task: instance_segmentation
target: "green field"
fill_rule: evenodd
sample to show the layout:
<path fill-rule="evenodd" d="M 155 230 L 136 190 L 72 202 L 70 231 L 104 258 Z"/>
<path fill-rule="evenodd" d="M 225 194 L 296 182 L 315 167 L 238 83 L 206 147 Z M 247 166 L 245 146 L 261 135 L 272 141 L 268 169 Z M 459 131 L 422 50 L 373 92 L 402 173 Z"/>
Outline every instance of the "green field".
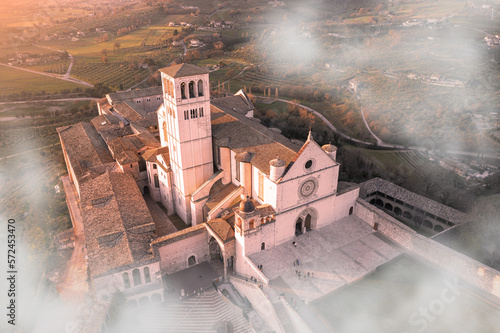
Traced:
<path fill-rule="evenodd" d="M 0 58 L 3 57 L 10 56 L 14 57 L 16 53 L 41 54 L 44 54 L 56 52 L 54 50 L 50 50 L 45 48 L 39 47 L 32 45 L 21 45 L 11 44 L 13 45 L 5 46 L 0 48 Z"/>
<path fill-rule="evenodd" d="M 63 89 L 68 89 L 72 90 L 76 88 L 85 89 L 89 87 L 54 78 L 3 66 L 0 66 L 0 77 L 3 77 L 0 81 L 0 90 L 2 95 L 7 95 L 15 93 L 19 93 L 23 91 L 28 92 L 38 92 L 42 90 L 46 91 L 48 93 L 52 93 L 57 92 Z"/>

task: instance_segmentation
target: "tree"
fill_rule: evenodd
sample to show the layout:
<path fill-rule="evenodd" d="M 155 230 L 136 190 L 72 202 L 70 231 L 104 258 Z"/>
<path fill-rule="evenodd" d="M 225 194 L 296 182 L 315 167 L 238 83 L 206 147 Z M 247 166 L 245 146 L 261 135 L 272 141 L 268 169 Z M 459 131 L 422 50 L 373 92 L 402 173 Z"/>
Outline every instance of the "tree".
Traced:
<path fill-rule="evenodd" d="M 114 44 L 114 48 L 119 50 L 121 45 L 119 42 L 115 42 Z"/>
<path fill-rule="evenodd" d="M 236 75 L 236 71 L 233 69 L 229 69 L 227 73 L 226 74 L 226 78 L 230 79 L 234 77 Z"/>
<path fill-rule="evenodd" d="M 173 33 L 173 36 L 177 36 L 179 33 L 177 29 L 175 29 Z"/>

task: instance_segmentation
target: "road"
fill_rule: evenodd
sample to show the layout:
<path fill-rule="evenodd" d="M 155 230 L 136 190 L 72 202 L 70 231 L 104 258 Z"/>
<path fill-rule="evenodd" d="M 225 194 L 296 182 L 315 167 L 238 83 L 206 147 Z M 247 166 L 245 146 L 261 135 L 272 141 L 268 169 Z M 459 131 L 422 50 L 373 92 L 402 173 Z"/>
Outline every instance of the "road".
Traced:
<path fill-rule="evenodd" d="M 2 63 L 0 63 L 1 66 L 3 66 L 32 73 L 46 76 L 66 81 L 83 85 L 91 87 L 93 87 L 94 86 L 84 81 L 79 80 L 71 77 L 69 76 L 67 77 L 55 74 L 51 74 L 42 72 L 35 71 L 24 68 L 19 67 Z"/>
<path fill-rule="evenodd" d="M 53 144 L 37 148 L 25 151 L 15 154 L 2 157 L 0 157 L 0 161 L 6 159 L 17 156 L 30 152 L 34 151 L 39 150 L 50 147 L 57 145 L 60 145 L 59 141 L 58 143 Z"/>
<path fill-rule="evenodd" d="M 33 73 L 51 77 L 58 79 L 64 80 L 70 82 L 76 83 L 87 86 L 93 87 L 93 85 L 84 81 L 74 78 L 70 74 L 74 63 L 74 59 L 73 55 L 67 52 L 70 58 L 70 63 L 66 72 L 64 75 L 53 74 L 36 71 L 31 70 L 24 68 L 1 63 L 0 64 L 4 66 Z M 63 53 L 64 51 L 44 46 L 37 45 L 32 43 L 33 46 L 50 50 L 58 52 Z"/>
<path fill-rule="evenodd" d="M 377 136 L 375 134 L 371 129 L 368 124 L 364 115 L 363 108 L 362 106 L 360 109 L 363 121 L 367 129 L 370 133 L 376 140 L 378 145 L 380 146 L 384 144 L 384 142 Z"/>
<path fill-rule="evenodd" d="M 233 77 L 223 82 L 216 86 L 214 87 L 217 88 L 224 85 L 226 83 L 231 81 L 235 79 L 241 75 L 249 68 L 250 68 L 250 66 L 246 66 L 248 67 L 243 68 L 243 70 Z"/>
<path fill-rule="evenodd" d="M 74 98 L 54 99 L 36 100 L 22 101 L 2 102 L 0 102 L 0 105 L 16 104 L 31 103 L 50 102 L 56 102 L 73 101 L 98 100 L 102 98 L 86 97 L 82 97 L 80 98 Z"/>
<path fill-rule="evenodd" d="M 62 180 L 67 199 L 68 206 L 73 226 L 75 241 L 75 246 L 70 260 L 68 263 L 61 282 L 56 285 L 63 301 L 84 301 L 87 290 L 87 285 L 86 281 L 87 277 L 87 270 L 85 260 L 85 239 L 83 221 L 77 201 L 77 196 L 68 176 L 65 176 L 60 179 Z"/>

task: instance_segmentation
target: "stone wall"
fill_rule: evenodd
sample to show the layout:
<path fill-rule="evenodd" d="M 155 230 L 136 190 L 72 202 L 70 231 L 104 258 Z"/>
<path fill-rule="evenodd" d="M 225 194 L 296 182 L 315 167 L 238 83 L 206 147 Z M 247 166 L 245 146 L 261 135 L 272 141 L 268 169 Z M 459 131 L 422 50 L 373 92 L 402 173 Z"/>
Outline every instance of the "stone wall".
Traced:
<path fill-rule="evenodd" d="M 191 256 L 195 256 L 196 260 L 196 264 L 209 260 L 209 247 L 208 234 L 204 225 L 198 225 L 167 236 L 167 240 L 159 239 L 159 244 L 155 244 L 155 256 L 157 250 L 160 257 L 160 266 L 163 273 L 171 274 L 189 267 L 188 262 L 188 258 Z"/>
<path fill-rule="evenodd" d="M 259 287 L 253 283 L 244 281 L 240 278 L 235 277 L 231 275 L 230 281 L 240 294 L 245 296 L 249 300 L 252 305 L 253 309 L 259 314 L 270 328 L 275 332 L 284 332 L 277 318 L 278 318 L 273 306 L 270 301 L 267 297 Z"/>
<path fill-rule="evenodd" d="M 358 198 L 355 206 L 354 213 L 363 220 L 373 226 L 377 225 L 378 231 L 392 240 L 392 241 L 406 249 L 410 252 L 423 258 L 427 261 L 455 275 L 464 281 L 500 298 L 500 272 L 451 249 L 428 238 L 419 234 L 413 230 L 362 199 Z"/>

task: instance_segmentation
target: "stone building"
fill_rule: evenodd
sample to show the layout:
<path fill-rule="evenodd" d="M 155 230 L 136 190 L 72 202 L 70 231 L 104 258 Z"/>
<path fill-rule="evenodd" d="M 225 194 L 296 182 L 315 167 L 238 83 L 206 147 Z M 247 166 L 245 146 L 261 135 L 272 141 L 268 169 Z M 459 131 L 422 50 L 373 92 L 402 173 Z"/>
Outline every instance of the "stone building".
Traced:
<path fill-rule="evenodd" d="M 206 262 L 217 262 L 222 280 L 230 281 L 252 302 L 272 330 L 285 332 L 279 298 L 272 290 L 263 291 L 273 278 L 302 287 L 300 272 L 295 276 L 292 265 L 298 257 L 309 259 L 310 267 L 319 267 L 332 261 L 347 261 L 334 270 L 347 269 L 346 274 L 327 272 L 318 279 L 318 287 L 303 289 L 304 301 L 318 297 L 362 276 L 401 253 L 402 248 L 445 266 L 456 274 L 478 269 L 480 265 L 436 244 L 430 239 L 422 237 L 390 216 L 402 215 L 437 232 L 461 222 L 465 214 L 436 205 L 432 201 L 378 179 L 359 185 L 338 181 L 340 165 L 336 158 L 337 148 L 331 145 L 318 146 L 310 132 L 305 143 L 300 145 L 269 129 L 253 118 L 253 104 L 242 90 L 231 97 L 210 99 L 209 70 L 188 64 L 179 64 L 161 70 L 162 87 L 140 92 L 124 92 L 111 94 L 99 105 L 100 115 L 91 121 L 58 129 L 68 172 L 79 198 L 85 234 L 91 288 L 98 299 L 109 300 L 113 292 L 122 291 L 131 305 L 139 306 L 162 301 L 172 288 L 169 277 Z M 160 220 L 152 216 L 151 201 L 159 203 L 169 214 L 183 221 L 189 227 L 171 232 L 159 232 L 171 219 Z M 482 276 L 466 276 L 469 282 L 498 296 L 500 291 L 492 281 L 500 280 L 500 272 L 482 269 Z M 444 256 L 433 258 L 432 251 L 440 251 Z M 342 237 L 351 232 L 348 245 Z M 297 321 L 293 325 L 300 328 L 304 323 Z M 297 243 L 308 250 L 297 249 Z M 287 311 L 293 313 L 288 304 Z"/>

